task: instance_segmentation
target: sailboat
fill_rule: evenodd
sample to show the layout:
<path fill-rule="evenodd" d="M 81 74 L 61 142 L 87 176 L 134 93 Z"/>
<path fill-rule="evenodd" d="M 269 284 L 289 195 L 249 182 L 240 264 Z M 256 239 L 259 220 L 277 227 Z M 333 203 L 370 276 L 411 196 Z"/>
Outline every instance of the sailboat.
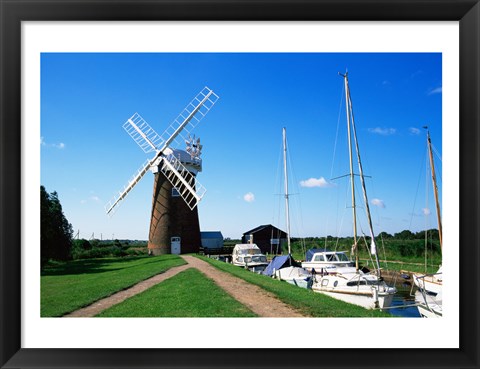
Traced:
<path fill-rule="evenodd" d="M 285 211 L 288 255 L 275 256 L 264 271 L 263 274 L 279 279 L 303 288 L 310 288 L 312 281 L 312 274 L 300 266 L 302 265 L 294 260 L 291 254 L 290 223 L 289 206 L 288 176 L 287 163 L 286 128 L 283 128 L 283 156 L 284 178 L 285 204 Z"/>
<path fill-rule="evenodd" d="M 436 273 L 430 274 L 413 273 L 414 282 L 418 289 L 418 290 L 415 296 L 418 306 L 419 313 L 424 317 L 442 317 L 442 295 L 443 277 L 442 266 L 440 265 L 439 269 Z M 423 127 L 427 130 L 427 144 L 429 155 L 432 183 L 435 200 L 440 246 L 443 252 L 442 241 L 442 225 L 440 207 L 438 193 L 438 189 L 436 181 L 436 176 L 430 135 L 427 127 Z"/>
<path fill-rule="evenodd" d="M 354 242 L 352 250 L 355 256 L 355 266 L 347 265 L 340 267 L 335 267 L 334 270 L 327 268 L 322 268 L 320 273 L 314 274 L 314 281 L 312 286 L 312 290 L 368 309 L 384 309 L 391 305 L 396 289 L 388 286 L 382 277 L 376 250 L 375 240 L 362 168 L 351 99 L 348 81 L 348 72 L 344 75 L 339 73 L 344 79 L 346 102 L 346 107 L 348 139 L 350 166 L 351 195 L 352 199 L 353 235 Z M 376 269 L 372 272 L 366 273 L 359 268 L 356 210 L 355 187 L 353 167 L 352 130 L 358 164 L 359 174 L 362 186 L 364 202 L 369 228 L 371 240 L 371 254 L 375 256 Z"/>

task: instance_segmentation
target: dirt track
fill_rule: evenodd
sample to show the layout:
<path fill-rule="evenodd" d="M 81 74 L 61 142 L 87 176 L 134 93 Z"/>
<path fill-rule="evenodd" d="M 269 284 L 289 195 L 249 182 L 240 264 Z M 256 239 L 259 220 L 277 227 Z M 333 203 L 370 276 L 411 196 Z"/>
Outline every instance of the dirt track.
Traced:
<path fill-rule="evenodd" d="M 262 317 L 303 317 L 297 310 L 284 303 L 268 292 L 239 278 L 235 277 L 228 273 L 220 271 L 206 262 L 195 257 L 186 255 L 181 255 L 191 266 L 196 268 L 202 272 L 208 277 L 215 281 L 215 283 L 237 300 L 246 306 L 255 313 Z"/>
<path fill-rule="evenodd" d="M 130 288 L 98 301 L 86 307 L 65 315 L 65 317 L 93 317 L 109 307 L 122 302 L 128 298 L 142 292 L 151 287 L 173 276 L 186 269 L 193 267 L 199 270 L 212 280 L 234 298 L 261 317 L 304 317 L 299 312 L 288 305 L 280 301 L 273 295 L 257 286 L 251 284 L 241 279 L 219 270 L 204 261 L 192 256 L 186 255 L 180 255 L 189 264 L 172 268 L 167 271 L 137 284 Z"/>

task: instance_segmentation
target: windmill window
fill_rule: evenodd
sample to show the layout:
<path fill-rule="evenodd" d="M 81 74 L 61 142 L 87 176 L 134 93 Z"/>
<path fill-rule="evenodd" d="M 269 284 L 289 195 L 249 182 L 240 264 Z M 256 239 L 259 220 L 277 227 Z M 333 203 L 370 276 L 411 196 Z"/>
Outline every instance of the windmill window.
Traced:
<path fill-rule="evenodd" d="M 174 197 L 179 197 L 180 195 L 180 194 L 176 188 L 172 188 L 171 196 Z"/>

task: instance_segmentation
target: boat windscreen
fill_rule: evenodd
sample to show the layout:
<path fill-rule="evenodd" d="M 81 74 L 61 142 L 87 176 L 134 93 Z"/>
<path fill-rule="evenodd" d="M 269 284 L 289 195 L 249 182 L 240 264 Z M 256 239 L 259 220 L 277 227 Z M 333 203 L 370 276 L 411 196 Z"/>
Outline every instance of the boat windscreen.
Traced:
<path fill-rule="evenodd" d="M 260 255 L 258 256 L 253 256 L 252 259 L 253 262 L 267 262 L 266 256 Z"/>
<path fill-rule="evenodd" d="M 254 255 L 261 254 L 261 250 L 259 249 L 252 248 L 248 249 L 244 249 L 240 250 L 239 251 L 238 253 L 242 255 Z"/>
<path fill-rule="evenodd" d="M 337 253 L 336 255 L 338 259 L 338 261 L 343 261 L 348 262 L 349 260 L 347 256 L 343 253 Z"/>

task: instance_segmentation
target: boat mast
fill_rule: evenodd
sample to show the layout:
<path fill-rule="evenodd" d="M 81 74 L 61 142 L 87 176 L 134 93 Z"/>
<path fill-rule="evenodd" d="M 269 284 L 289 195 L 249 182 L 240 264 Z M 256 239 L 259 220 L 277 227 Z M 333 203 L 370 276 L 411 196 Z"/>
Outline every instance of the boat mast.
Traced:
<path fill-rule="evenodd" d="M 366 189 L 365 178 L 364 176 L 359 147 L 356 131 L 356 127 L 354 118 L 353 109 L 351 98 L 349 92 L 349 105 L 351 117 L 351 122 L 354 138 L 358 164 L 360 180 L 361 180 L 362 190 L 364 198 L 365 207 L 369 228 L 371 239 L 371 254 L 375 255 L 375 259 L 377 270 L 377 274 L 380 278 L 380 267 L 377 253 L 373 228 L 373 224 L 371 219 L 371 215 L 369 207 L 369 203 Z M 348 85 L 348 79 L 347 82 Z"/>
<path fill-rule="evenodd" d="M 439 240 L 441 249 L 442 251 L 442 228 L 441 215 L 438 194 L 438 190 L 436 180 L 435 168 L 434 163 L 430 135 L 428 129 L 428 127 L 423 127 L 428 130 L 427 131 L 427 140 L 429 152 L 430 165 L 431 169 L 432 183 L 433 187 L 436 206 L 437 219 L 439 235 Z"/>
<path fill-rule="evenodd" d="M 348 72 L 346 72 L 345 75 L 338 73 L 344 78 L 346 101 L 347 129 L 348 135 L 349 159 L 350 170 L 351 190 L 352 206 L 353 228 L 353 234 L 354 240 L 353 249 L 355 256 L 355 261 L 356 269 L 358 272 L 359 266 L 358 254 L 357 245 L 357 233 L 356 214 L 355 191 L 355 185 L 353 167 L 353 158 L 351 134 L 351 111 L 350 96 L 348 82 Z"/>
<path fill-rule="evenodd" d="M 291 255 L 291 248 L 290 231 L 289 208 L 289 202 L 288 183 L 287 160 L 287 156 L 286 133 L 286 129 L 284 126 L 283 131 L 283 148 L 284 170 L 284 178 L 285 200 L 285 206 L 286 212 L 285 210 L 286 218 L 287 236 L 288 254 Z"/>

